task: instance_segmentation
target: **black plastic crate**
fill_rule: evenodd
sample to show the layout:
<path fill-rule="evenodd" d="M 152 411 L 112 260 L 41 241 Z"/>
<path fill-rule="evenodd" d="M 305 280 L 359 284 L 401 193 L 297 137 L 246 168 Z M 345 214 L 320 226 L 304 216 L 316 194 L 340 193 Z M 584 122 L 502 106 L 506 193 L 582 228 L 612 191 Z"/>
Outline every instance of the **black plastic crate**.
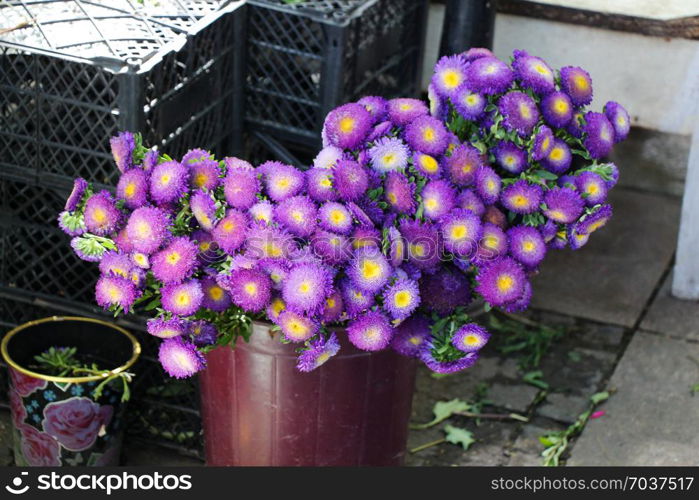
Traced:
<path fill-rule="evenodd" d="M 240 132 L 242 94 L 240 57 L 236 57 L 236 47 L 241 45 L 242 23 L 238 10 L 242 3 L 217 0 L 162 0 L 140 4 L 130 0 L 119 0 L 83 2 L 76 0 L 8 0 L 0 4 L 0 28 L 8 30 L 0 36 L 0 173 L 12 173 L 63 184 L 78 176 L 106 185 L 114 184 L 117 173 L 111 158 L 107 139 L 120 130 L 142 131 L 146 144 L 157 145 L 175 157 L 196 146 L 210 149 L 218 154 L 229 154 L 235 150 Z"/>
<path fill-rule="evenodd" d="M 328 111 L 340 104 L 367 95 L 380 95 L 385 97 L 414 96 L 419 90 L 428 2 L 424 0 L 314 0 L 288 4 L 280 0 L 250 0 L 247 10 L 247 46 L 245 62 L 245 117 L 250 129 L 263 132 L 286 143 L 293 142 L 317 148 L 323 120 Z"/>

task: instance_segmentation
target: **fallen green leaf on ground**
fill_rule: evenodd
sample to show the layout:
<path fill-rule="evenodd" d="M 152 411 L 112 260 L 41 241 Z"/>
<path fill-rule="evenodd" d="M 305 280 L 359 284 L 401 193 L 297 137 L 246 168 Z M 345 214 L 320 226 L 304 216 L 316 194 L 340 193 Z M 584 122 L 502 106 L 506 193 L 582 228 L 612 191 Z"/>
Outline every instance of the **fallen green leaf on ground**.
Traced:
<path fill-rule="evenodd" d="M 446 434 L 445 440 L 450 443 L 460 445 L 464 450 L 468 450 L 471 444 L 475 442 L 472 432 L 466 429 L 456 427 L 448 424 L 444 427 L 444 431 Z"/>

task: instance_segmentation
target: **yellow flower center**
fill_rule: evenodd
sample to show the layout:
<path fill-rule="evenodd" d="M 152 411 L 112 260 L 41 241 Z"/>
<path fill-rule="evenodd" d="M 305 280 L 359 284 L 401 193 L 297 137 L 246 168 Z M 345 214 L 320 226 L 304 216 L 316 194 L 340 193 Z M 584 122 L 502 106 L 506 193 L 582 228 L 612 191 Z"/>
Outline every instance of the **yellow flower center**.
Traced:
<path fill-rule="evenodd" d="M 464 337 L 463 343 L 468 346 L 474 346 L 479 344 L 480 342 L 480 338 L 475 335 L 468 335 Z"/>
<path fill-rule="evenodd" d="M 364 332 L 364 336 L 366 339 L 371 341 L 376 339 L 379 337 L 380 333 L 379 329 L 375 327 L 373 327 L 368 329 Z"/>
<path fill-rule="evenodd" d="M 329 178 L 325 177 L 320 181 L 320 185 L 323 187 L 327 188 L 332 187 L 332 182 Z"/>
<path fill-rule="evenodd" d="M 589 88 L 589 84 L 587 79 L 582 75 L 576 75 L 574 78 L 574 83 L 576 87 L 581 90 L 586 90 Z"/>
<path fill-rule="evenodd" d="M 161 184 L 166 186 L 170 183 L 171 179 L 171 176 L 168 174 L 162 174 L 160 178 L 160 182 Z"/>
<path fill-rule="evenodd" d="M 397 292 L 394 298 L 394 302 L 397 307 L 401 308 L 405 308 L 410 304 L 411 300 L 411 294 L 405 290 Z"/>
<path fill-rule="evenodd" d="M 271 306 L 271 308 L 275 315 L 278 315 L 286 309 L 285 303 L 284 303 L 282 299 L 278 298 L 276 298 L 272 301 Z"/>
<path fill-rule="evenodd" d="M 258 288 L 257 284 L 253 282 L 249 282 L 244 285 L 244 289 L 247 294 L 251 296 L 253 296 L 257 294 Z"/>
<path fill-rule="evenodd" d="M 194 183 L 196 187 L 200 188 L 204 186 L 207 182 L 208 179 L 206 174 L 204 173 L 198 173 L 195 177 L 194 179 Z"/>
<path fill-rule="evenodd" d="M 151 234 L 151 228 L 147 222 L 143 221 L 137 224 L 135 230 L 136 228 L 136 233 L 142 238 L 148 238 Z"/>
<path fill-rule="evenodd" d="M 395 205 L 397 202 L 397 197 L 395 193 L 391 191 L 387 193 L 387 198 L 391 204 Z"/>
<path fill-rule="evenodd" d="M 527 119 L 531 118 L 531 110 L 529 106 L 525 103 L 523 102 L 519 104 L 519 110 L 520 114 L 523 118 Z"/>
<path fill-rule="evenodd" d="M 560 222 L 564 222 L 566 218 L 565 214 L 559 210 L 548 210 L 546 214 L 548 217 L 556 221 Z"/>
<path fill-rule="evenodd" d="M 215 301 L 218 301 L 222 299 L 224 295 L 224 292 L 222 288 L 216 285 L 212 285 L 214 286 L 211 286 L 208 292 L 210 298 Z"/>
<path fill-rule="evenodd" d="M 569 109 L 568 103 L 567 103 L 565 99 L 561 98 L 557 98 L 554 104 L 554 108 L 557 113 L 562 114 L 566 113 Z"/>
<path fill-rule="evenodd" d="M 298 211 L 294 211 L 291 213 L 291 217 L 297 222 L 300 223 L 304 222 L 305 219 L 303 213 L 297 210 Z"/>
<path fill-rule="evenodd" d="M 438 168 L 438 164 L 436 160 L 432 156 L 426 155 L 422 155 L 420 158 L 420 163 L 424 171 L 429 172 L 427 173 L 432 173 L 436 172 Z"/>
<path fill-rule="evenodd" d="M 442 79 L 444 86 L 450 89 L 453 89 L 459 86 L 462 82 L 462 75 L 457 71 L 449 69 L 451 70 L 445 70 L 442 75 Z"/>
<path fill-rule="evenodd" d="M 346 220 L 346 215 L 341 210 L 337 209 L 331 211 L 330 216 L 331 221 L 335 224 L 340 224 Z"/>
<path fill-rule="evenodd" d="M 129 182 L 126 186 L 124 192 L 125 196 L 128 198 L 132 198 L 135 194 L 136 190 L 136 186 L 134 182 Z"/>
<path fill-rule="evenodd" d="M 549 148 L 550 144 L 550 139 L 547 135 L 547 137 L 545 137 L 542 143 L 542 148 L 543 150 L 547 150 Z"/>
<path fill-rule="evenodd" d="M 199 244 L 199 249 L 204 252 L 208 251 L 210 249 L 211 243 L 207 241 L 206 241 Z"/>
<path fill-rule="evenodd" d="M 93 212 L 93 220 L 99 224 L 103 224 L 106 220 L 107 219 L 106 214 L 104 210 L 100 208 L 96 208 Z"/>
<path fill-rule="evenodd" d="M 408 111 L 412 109 L 412 105 L 409 103 L 402 103 L 399 107 L 400 110 L 403 111 Z"/>
<path fill-rule="evenodd" d="M 500 292 L 507 292 L 511 290 L 514 285 L 514 280 L 511 276 L 507 274 L 502 274 L 497 279 L 496 286 Z"/>
<path fill-rule="evenodd" d="M 410 244 L 409 248 L 412 255 L 416 257 L 421 257 L 425 256 L 426 252 L 425 246 L 421 244 Z"/>
<path fill-rule="evenodd" d="M 547 67 L 546 67 L 541 64 L 536 64 L 534 67 L 535 71 L 543 75 L 549 75 L 550 73 Z"/>
<path fill-rule="evenodd" d="M 433 198 L 425 198 L 424 203 L 425 207 L 429 210 L 433 210 L 437 208 L 438 207 L 438 203 L 437 199 Z"/>
<path fill-rule="evenodd" d="M 224 231 L 229 233 L 233 231 L 236 227 L 235 223 L 231 220 L 227 220 L 223 222 L 222 227 Z"/>
<path fill-rule="evenodd" d="M 326 302 L 327 308 L 331 309 L 335 307 L 336 306 L 336 302 L 334 298 L 330 297 L 331 298 L 326 299 Z"/>
<path fill-rule="evenodd" d="M 599 191 L 599 187 L 597 184 L 593 183 L 590 184 L 589 183 L 586 189 L 586 193 L 589 195 L 593 195 L 598 193 Z"/>
<path fill-rule="evenodd" d="M 475 105 L 478 101 L 478 100 L 477 96 L 473 94 L 470 94 L 466 96 L 465 100 L 468 105 Z"/>
<path fill-rule="evenodd" d="M 421 337 L 415 336 L 408 338 L 408 341 L 412 344 L 416 346 L 420 345 L 422 342 L 422 341 Z"/>
<path fill-rule="evenodd" d="M 564 154 L 565 154 L 563 149 L 559 147 L 554 147 L 549 154 L 550 159 L 557 161 L 561 160 L 564 156 Z"/>
<path fill-rule="evenodd" d="M 423 137 L 425 141 L 431 142 L 435 140 L 436 133 L 434 129 L 431 127 L 426 127 L 423 131 Z"/>
<path fill-rule="evenodd" d="M 290 183 L 290 179 L 287 177 L 280 177 L 276 182 L 276 186 L 279 188 L 283 189 L 288 187 Z"/>
<path fill-rule="evenodd" d="M 112 285 L 108 287 L 107 293 L 109 297 L 112 302 L 116 302 L 120 300 L 122 295 L 121 290 L 117 287 L 113 285 Z"/>
<path fill-rule="evenodd" d="M 316 366 L 319 366 L 323 364 L 330 359 L 330 354 L 329 354 L 325 352 L 321 354 L 316 358 Z"/>
<path fill-rule="evenodd" d="M 461 224 L 458 225 L 454 225 L 451 229 L 450 235 L 453 240 L 459 240 L 465 238 L 468 234 L 468 229 L 465 225 Z"/>
<path fill-rule="evenodd" d="M 522 245 L 522 250 L 529 253 L 535 250 L 536 246 L 534 242 L 530 240 L 525 240 Z"/>
<path fill-rule="evenodd" d="M 518 208 L 523 208 L 527 206 L 528 204 L 528 200 L 525 196 L 521 195 L 515 195 L 510 198 L 512 205 Z"/>
<path fill-rule="evenodd" d="M 339 125 L 340 130 L 344 133 L 349 133 L 353 131 L 355 127 L 355 119 L 351 117 L 348 116 L 341 119 Z"/>
<path fill-rule="evenodd" d="M 299 286 L 298 289 L 299 293 L 303 294 L 307 294 L 311 291 L 311 287 L 310 283 L 306 282 L 302 282 Z"/>
<path fill-rule="evenodd" d="M 182 291 L 177 294 L 176 299 L 176 303 L 180 306 L 186 306 L 190 304 L 191 300 L 190 295 L 186 292 Z"/>
<path fill-rule="evenodd" d="M 167 254 L 165 259 L 168 264 L 173 265 L 177 264 L 181 259 L 181 255 L 178 252 L 174 251 Z"/>
<path fill-rule="evenodd" d="M 369 259 L 364 259 L 361 266 L 361 271 L 364 278 L 369 279 L 373 279 L 379 276 L 381 272 L 381 267 L 375 262 Z"/>

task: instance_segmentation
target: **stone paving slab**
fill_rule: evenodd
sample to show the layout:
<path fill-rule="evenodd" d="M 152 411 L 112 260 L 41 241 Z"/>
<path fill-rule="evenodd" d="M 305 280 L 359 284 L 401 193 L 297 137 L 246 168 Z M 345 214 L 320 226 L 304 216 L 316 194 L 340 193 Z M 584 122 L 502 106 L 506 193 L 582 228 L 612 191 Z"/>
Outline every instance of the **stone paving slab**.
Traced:
<path fill-rule="evenodd" d="M 699 301 L 683 300 L 672 297 L 670 292 L 672 280 L 672 273 L 670 273 L 648 311 L 641 324 L 641 329 L 662 333 L 668 336 L 691 340 L 699 341 Z"/>
<path fill-rule="evenodd" d="M 607 412 L 603 417 L 590 421 L 573 447 L 569 465 L 699 465 L 699 435 L 696 431 L 699 424 L 699 396 L 691 394 L 690 387 L 699 382 L 699 344 L 669 338 L 653 333 L 640 331 L 635 334 L 609 382 L 609 387 L 616 388 L 617 392 L 600 408 Z"/>
<path fill-rule="evenodd" d="M 533 279 L 534 295 L 532 305 L 537 308 L 602 322 L 630 327 L 636 322 L 649 298 L 669 264 L 675 249 L 679 218 L 680 201 L 664 196 L 639 192 L 618 188 L 613 190 L 610 197 L 615 213 L 610 223 L 592 236 L 589 243 L 579 251 L 566 250 L 549 252 L 539 275 Z"/>
<path fill-rule="evenodd" d="M 691 138 L 690 136 L 653 131 L 645 129 L 633 128 L 627 139 L 623 142 L 616 145 L 610 156 L 610 160 L 615 162 L 621 170 L 619 186 L 631 187 L 639 189 L 681 197 L 683 193 L 683 186 L 686 175 Z"/>

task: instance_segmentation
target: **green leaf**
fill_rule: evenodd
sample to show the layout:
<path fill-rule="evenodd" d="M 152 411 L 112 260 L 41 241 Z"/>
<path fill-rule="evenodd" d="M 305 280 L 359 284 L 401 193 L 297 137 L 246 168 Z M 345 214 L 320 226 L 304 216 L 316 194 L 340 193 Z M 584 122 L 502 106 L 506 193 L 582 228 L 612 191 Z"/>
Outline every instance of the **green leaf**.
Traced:
<path fill-rule="evenodd" d="M 605 391 L 594 394 L 590 397 L 590 401 L 591 401 L 593 405 L 597 405 L 608 399 L 610 395 L 609 392 Z"/>
<path fill-rule="evenodd" d="M 531 174 L 542 179 L 553 181 L 558 179 L 558 176 L 548 171 L 543 169 L 540 169 L 533 172 Z"/>
<path fill-rule="evenodd" d="M 463 400 L 457 399 L 453 399 L 449 401 L 438 401 L 433 408 L 434 419 L 432 421 L 422 424 L 418 424 L 411 427 L 415 429 L 425 429 L 438 424 L 451 417 L 455 413 L 467 411 L 470 409 L 471 405 Z"/>
<path fill-rule="evenodd" d="M 466 429 L 461 428 L 457 427 L 447 424 L 444 428 L 445 436 L 446 441 L 453 444 L 460 445 L 464 450 L 468 450 L 471 444 L 475 442 L 472 432 Z"/>
<path fill-rule="evenodd" d="M 527 373 L 523 376 L 522 380 L 526 383 L 539 388 L 545 390 L 549 388 L 549 384 L 542 379 L 543 374 L 541 370 L 532 371 Z"/>
<path fill-rule="evenodd" d="M 538 441 L 546 447 L 549 447 L 554 445 L 561 440 L 561 439 L 554 435 L 546 435 L 544 436 L 539 436 Z"/>

